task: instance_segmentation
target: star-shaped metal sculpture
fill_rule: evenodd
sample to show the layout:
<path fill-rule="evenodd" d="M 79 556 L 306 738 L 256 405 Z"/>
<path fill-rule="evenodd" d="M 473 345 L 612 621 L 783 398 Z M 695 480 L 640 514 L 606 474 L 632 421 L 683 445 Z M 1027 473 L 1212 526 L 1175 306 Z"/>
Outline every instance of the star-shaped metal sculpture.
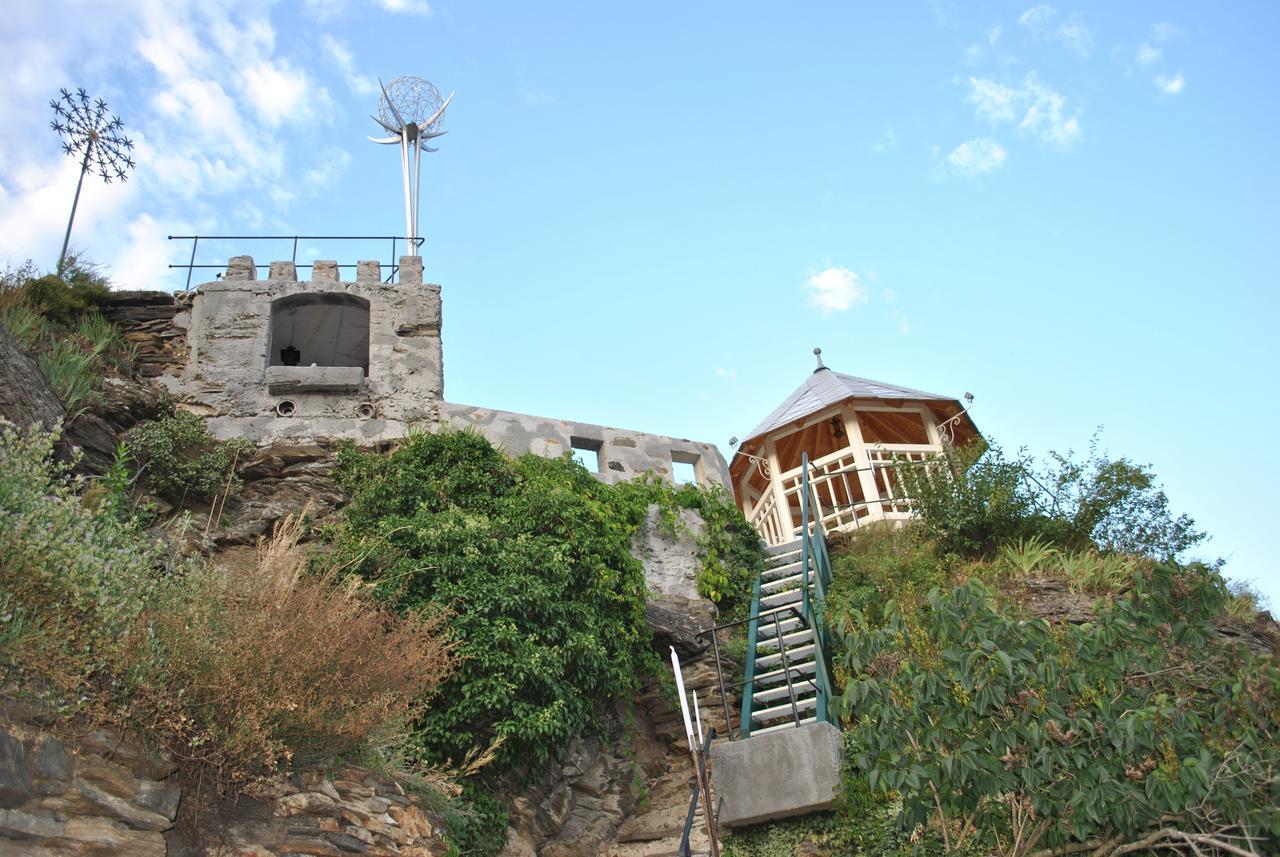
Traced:
<path fill-rule="evenodd" d="M 420 153 L 438 151 L 426 143 L 446 133 L 442 128 L 444 113 L 455 93 L 442 101 L 439 92 L 433 84 L 420 78 L 407 76 L 394 79 L 388 87 L 379 82 L 382 92 L 378 115 L 371 117 L 391 135 L 382 138 L 368 137 L 371 142 L 390 145 L 398 144 L 401 148 L 406 218 L 406 231 L 411 255 L 417 255 L 418 202 L 420 187 Z"/>

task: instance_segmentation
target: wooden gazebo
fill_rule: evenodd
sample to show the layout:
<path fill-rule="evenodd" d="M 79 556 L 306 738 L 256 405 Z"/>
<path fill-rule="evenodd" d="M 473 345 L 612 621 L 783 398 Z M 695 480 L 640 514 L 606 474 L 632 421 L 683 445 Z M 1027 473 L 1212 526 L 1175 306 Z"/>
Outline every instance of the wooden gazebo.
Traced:
<path fill-rule="evenodd" d="M 739 443 L 729 468 L 737 501 L 745 516 L 769 544 L 787 543 L 799 535 L 802 458 L 807 452 L 814 509 L 828 530 L 848 531 L 876 520 L 906 520 L 912 512 L 896 475 L 898 468 L 921 462 L 942 451 L 944 443 L 964 444 L 980 436 L 964 405 L 957 399 L 835 372 L 823 365 L 817 348 L 818 368 Z"/>

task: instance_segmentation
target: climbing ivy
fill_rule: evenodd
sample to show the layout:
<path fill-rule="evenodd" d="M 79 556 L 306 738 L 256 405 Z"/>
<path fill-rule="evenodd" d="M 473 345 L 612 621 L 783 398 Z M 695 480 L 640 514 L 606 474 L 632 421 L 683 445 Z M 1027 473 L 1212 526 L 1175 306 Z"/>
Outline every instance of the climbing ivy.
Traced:
<path fill-rule="evenodd" d="M 732 610 L 749 600 L 749 576 L 763 563 L 754 535 L 723 492 L 673 486 L 651 479 L 615 486 L 603 484 L 570 458 L 505 457 L 477 433 L 466 432 L 414 433 L 388 455 L 360 452 L 349 446 L 339 453 L 336 477 L 351 497 L 342 526 L 333 534 L 335 552 L 350 570 L 368 580 L 382 596 L 404 610 L 447 608 L 461 663 L 417 725 L 417 740 L 426 759 L 459 761 L 470 749 L 504 738 L 492 771 L 534 770 L 555 756 L 566 742 L 591 724 L 599 703 L 635 692 L 640 675 L 658 667 L 643 618 L 646 593 L 642 563 L 632 553 L 633 538 L 655 503 L 664 527 L 678 528 L 678 509 L 695 508 L 708 523 L 700 542 L 704 560 L 698 586 Z"/>

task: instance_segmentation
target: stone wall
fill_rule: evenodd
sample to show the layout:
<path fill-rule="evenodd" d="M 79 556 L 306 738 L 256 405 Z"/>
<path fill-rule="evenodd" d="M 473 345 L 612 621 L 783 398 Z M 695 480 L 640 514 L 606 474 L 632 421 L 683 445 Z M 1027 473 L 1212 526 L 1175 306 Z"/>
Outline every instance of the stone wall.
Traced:
<path fill-rule="evenodd" d="M 692 463 L 698 484 L 730 486 L 727 464 L 714 444 L 572 421 L 516 413 L 474 406 L 441 403 L 441 423 L 456 428 L 474 428 L 509 455 L 515 456 L 529 452 L 548 457 L 558 456 L 575 448 L 598 454 L 598 465 L 594 474 L 604 482 L 614 483 L 631 479 L 642 473 L 651 472 L 669 481 L 673 480 L 673 461 Z"/>
<path fill-rule="evenodd" d="M 356 282 L 341 281 L 336 263 L 315 262 L 311 282 L 299 282 L 293 263 L 273 262 L 268 280 L 257 280 L 251 258 L 235 257 L 222 280 L 199 285 L 192 301 L 189 335 L 190 358 L 181 376 L 163 379 L 189 410 L 207 416 L 210 432 L 221 438 L 246 437 L 258 443 L 280 440 L 305 442 L 319 438 L 349 438 L 369 442 L 402 437 L 411 423 L 436 425 L 443 388 L 440 287 L 423 283 L 420 258 L 402 257 L 399 283 L 383 283 L 377 262 L 360 262 Z M 284 343 L 272 343 L 272 303 L 298 295 L 368 303 L 368 374 L 349 366 L 274 365 L 273 353 Z"/>
<path fill-rule="evenodd" d="M 395 783 L 367 769 L 349 766 L 329 774 L 317 771 L 269 780 L 224 805 L 189 806 L 193 799 L 181 786 L 173 760 L 150 751 L 115 730 L 97 730 L 73 738 L 55 736 L 28 717 L 11 716 L 19 707 L 7 702 L 8 715 L 0 723 L 0 857 L 103 857 L 110 854 L 137 857 L 281 857 L 285 855 L 426 857 L 445 853 L 441 821 Z"/>

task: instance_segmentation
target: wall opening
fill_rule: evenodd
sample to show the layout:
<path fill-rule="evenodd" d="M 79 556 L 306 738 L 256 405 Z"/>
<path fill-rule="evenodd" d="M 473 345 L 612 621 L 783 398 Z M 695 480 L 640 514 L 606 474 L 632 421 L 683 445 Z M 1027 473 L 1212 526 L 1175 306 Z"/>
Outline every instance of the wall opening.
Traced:
<path fill-rule="evenodd" d="M 601 473 L 603 469 L 602 454 L 602 441 L 577 437 L 570 437 L 571 445 L 571 454 L 574 460 L 581 464 L 589 473 Z"/>
<path fill-rule="evenodd" d="M 700 458 L 698 454 L 672 450 L 672 473 L 673 481 L 677 484 L 699 484 L 698 467 Z"/>
<path fill-rule="evenodd" d="M 268 366 L 284 366 L 359 367 L 367 377 L 369 362 L 369 303 L 366 299 L 342 293 L 305 293 L 280 298 L 272 302 Z"/>

